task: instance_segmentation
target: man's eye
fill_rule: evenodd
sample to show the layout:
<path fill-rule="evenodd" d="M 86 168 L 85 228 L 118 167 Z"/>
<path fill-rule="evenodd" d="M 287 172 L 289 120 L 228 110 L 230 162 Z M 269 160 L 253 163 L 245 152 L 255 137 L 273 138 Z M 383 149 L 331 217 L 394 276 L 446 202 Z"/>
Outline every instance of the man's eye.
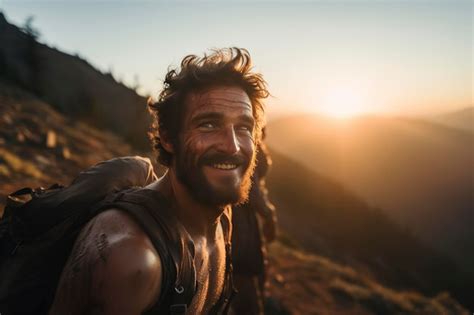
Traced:
<path fill-rule="evenodd" d="M 244 131 L 250 132 L 252 131 L 252 127 L 244 125 L 240 126 L 239 125 L 238 129 Z"/>
<path fill-rule="evenodd" d="M 206 129 L 214 129 L 215 127 L 216 126 L 212 123 L 207 122 L 209 123 L 204 123 L 198 126 L 201 128 Z"/>

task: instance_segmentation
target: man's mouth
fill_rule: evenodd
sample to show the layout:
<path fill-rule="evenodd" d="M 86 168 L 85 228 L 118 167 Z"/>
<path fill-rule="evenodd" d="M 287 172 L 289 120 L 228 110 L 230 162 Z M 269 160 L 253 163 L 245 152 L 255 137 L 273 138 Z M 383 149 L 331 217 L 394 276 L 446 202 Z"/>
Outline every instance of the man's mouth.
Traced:
<path fill-rule="evenodd" d="M 246 165 L 247 165 L 247 161 L 245 157 L 240 155 L 236 155 L 232 156 L 226 155 L 219 153 L 214 154 L 203 157 L 201 161 L 201 165 L 217 170 L 226 171 L 231 171 L 235 170 L 240 169 Z"/>
<path fill-rule="evenodd" d="M 216 169 L 225 170 L 232 170 L 237 168 L 238 166 L 237 164 L 225 163 L 215 163 L 217 164 L 212 164 L 212 167 Z"/>

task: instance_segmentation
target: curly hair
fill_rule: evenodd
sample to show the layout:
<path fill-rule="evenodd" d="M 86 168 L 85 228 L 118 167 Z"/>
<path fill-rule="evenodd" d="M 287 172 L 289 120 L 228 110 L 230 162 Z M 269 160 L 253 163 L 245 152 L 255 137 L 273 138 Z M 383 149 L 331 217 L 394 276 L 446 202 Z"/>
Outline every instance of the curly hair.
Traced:
<path fill-rule="evenodd" d="M 264 108 L 263 99 L 269 96 L 266 84 L 261 74 L 253 72 L 250 54 L 246 49 L 233 47 L 229 48 L 212 50 L 211 54 L 200 57 L 193 55 L 188 55 L 182 60 L 180 69 L 173 69 L 169 70 L 163 83 L 163 89 L 160 94 L 157 102 L 148 101 L 148 109 L 153 118 L 153 121 L 149 135 L 154 150 L 158 152 L 158 162 L 168 167 L 173 156 L 162 147 L 160 134 L 165 136 L 173 145 L 178 145 L 178 135 L 181 129 L 185 110 L 185 99 L 191 92 L 198 92 L 214 86 L 236 86 L 242 88 L 247 94 L 251 101 L 253 114 L 255 121 L 255 140 L 257 146 L 261 139 L 261 132 L 264 122 Z"/>

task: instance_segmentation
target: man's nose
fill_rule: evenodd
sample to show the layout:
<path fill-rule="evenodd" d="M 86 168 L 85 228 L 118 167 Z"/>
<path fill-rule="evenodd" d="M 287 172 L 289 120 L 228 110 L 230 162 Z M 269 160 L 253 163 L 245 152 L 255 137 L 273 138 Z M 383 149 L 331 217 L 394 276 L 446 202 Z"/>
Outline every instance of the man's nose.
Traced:
<path fill-rule="evenodd" d="M 234 127 L 232 126 L 222 131 L 222 136 L 219 142 L 218 149 L 220 151 L 227 154 L 232 155 L 237 154 L 240 150 L 240 144 L 235 131 Z"/>

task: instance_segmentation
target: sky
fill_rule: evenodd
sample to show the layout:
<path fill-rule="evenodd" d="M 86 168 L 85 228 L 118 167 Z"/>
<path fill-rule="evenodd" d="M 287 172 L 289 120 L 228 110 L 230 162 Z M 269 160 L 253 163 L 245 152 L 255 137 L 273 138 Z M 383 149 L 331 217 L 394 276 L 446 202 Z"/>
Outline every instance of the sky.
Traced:
<path fill-rule="evenodd" d="M 246 48 L 251 53 L 255 70 L 263 74 L 272 95 L 267 101 L 267 111 L 274 116 L 287 113 L 301 112 L 318 113 L 342 117 L 364 114 L 399 115 L 419 115 L 447 112 L 473 105 L 473 5 L 471 1 L 453 0 L 417 0 L 275 1 L 87 1 L 0 0 L 0 9 L 11 23 L 22 26 L 28 16 L 34 16 L 33 24 L 41 33 L 40 41 L 70 54 L 78 54 L 102 71 L 112 71 L 113 75 L 131 87 L 139 82 L 141 94 L 158 95 L 162 81 L 169 66 L 178 66 L 182 58 L 189 54 L 202 54 L 209 49 L 234 46 Z"/>

